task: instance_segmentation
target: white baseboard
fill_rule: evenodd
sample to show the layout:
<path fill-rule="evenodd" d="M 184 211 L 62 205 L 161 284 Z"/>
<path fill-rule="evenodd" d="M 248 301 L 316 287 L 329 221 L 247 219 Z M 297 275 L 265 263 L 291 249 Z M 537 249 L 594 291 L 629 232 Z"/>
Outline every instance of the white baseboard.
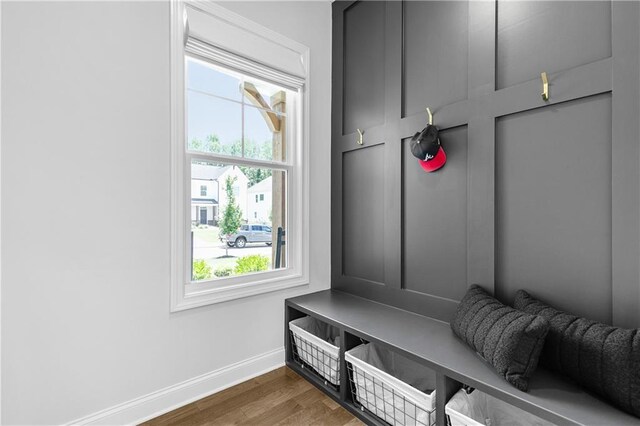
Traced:
<path fill-rule="evenodd" d="M 284 365 L 284 348 L 279 348 L 185 381 L 117 405 L 68 423 L 70 425 L 121 425 L 138 424 L 185 405 L 280 367 Z"/>

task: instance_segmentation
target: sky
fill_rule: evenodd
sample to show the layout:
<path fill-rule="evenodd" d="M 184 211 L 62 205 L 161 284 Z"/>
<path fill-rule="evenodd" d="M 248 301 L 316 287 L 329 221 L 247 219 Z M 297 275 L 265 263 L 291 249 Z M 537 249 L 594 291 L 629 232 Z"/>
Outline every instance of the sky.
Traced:
<path fill-rule="evenodd" d="M 194 138 L 198 138 L 204 141 L 208 135 L 216 134 L 222 144 L 230 144 L 242 138 L 242 131 L 243 109 L 245 124 L 244 131 L 246 139 L 258 142 L 271 141 L 272 135 L 258 109 L 250 105 L 242 105 L 241 84 L 241 79 L 219 71 L 198 61 L 189 59 L 187 63 L 187 135 L 189 142 Z M 268 103 L 270 96 L 279 88 L 260 82 L 252 81 L 260 91 Z"/>

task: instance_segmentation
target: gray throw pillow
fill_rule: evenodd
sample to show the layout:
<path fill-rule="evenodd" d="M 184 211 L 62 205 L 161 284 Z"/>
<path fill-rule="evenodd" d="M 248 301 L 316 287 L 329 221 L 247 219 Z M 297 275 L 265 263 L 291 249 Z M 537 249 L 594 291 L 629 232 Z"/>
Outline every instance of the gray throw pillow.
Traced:
<path fill-rule="evenodd" d="M 472 348 L 484 359 L 493 366 L 498 373 L 514 386 L 522 391 L 526 391 L 528 387 L 528 380 L 536 369 L 540 352 L 549 327 L 548 321 L 539 316 L 519 311 L 503 304 L 491 296 L 478 285 L 472 285 L 458 306 L 455 316 L 450 324 L 453 332 Z"/>
<path fill-rule="evenodd" d="M 550 322 L 550 329 L 540 359 L 541 365 L 566 375 L 584 387 L 611 401 L 614 405 L 640 418 L 640 333 L 638 329 L 622 329 L 593 321 L 560 311 L 537 300 L 521 289 L 516 295 L 514 306 L 526 312 L 544 317 Z"/>

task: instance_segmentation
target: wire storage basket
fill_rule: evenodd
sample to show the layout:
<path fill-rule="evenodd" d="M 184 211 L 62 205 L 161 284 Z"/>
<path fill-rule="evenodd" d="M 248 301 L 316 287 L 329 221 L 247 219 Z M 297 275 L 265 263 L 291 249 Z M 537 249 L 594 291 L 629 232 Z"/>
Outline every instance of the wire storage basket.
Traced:
<path fill-rule="evenodd" d="M 445 412 L 450 426 L 551 426 L 553 424 L 521 409 L 491 396 L 476 389 L 469 392 L 461 388 L 445 405 Z"/>
<path fill-rule="evenodd" d="M 370 412 L 391 425 L 410 426 L 430 426 L 435 424 L 435 372 L 397 353 L 367 342 L 350 350 L 345 353 L 353 402 L 362 409 Z"/>
<path fill-rule="evenodd" d="M 309 316 L 289 321 L 289 329 L 293 358 L 302 368 L 308 368 L 323 379 L 325 384 L 336 390 L 339 388 L 340 375 L 339 348 L 340 344 L 339 329 Z"/>

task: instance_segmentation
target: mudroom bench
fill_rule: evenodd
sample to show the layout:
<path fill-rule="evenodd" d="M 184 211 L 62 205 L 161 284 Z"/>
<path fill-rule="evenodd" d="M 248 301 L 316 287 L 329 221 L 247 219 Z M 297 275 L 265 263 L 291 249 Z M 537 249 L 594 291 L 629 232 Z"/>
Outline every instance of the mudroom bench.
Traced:
<path fill-rule="evenodd" d="M 352 397 L 344 353 L 366 341 L 382 348 L 392 350 L 434 371 L 436 384 L 435 421 L 438 426 L 446 425 L 445 404 L 462 386 L 466 385 L 558 425 L 572 424 L 585 425 L 640 425 L 640 420 L 619 410 L 560 377 L 539 368 L 531 379 L 529 393 L 521 392 L 502 379 L 480 358 L 462 342 L 455 337 L 447 323 L 335 290 L 326 290 L 285 300 L 285 323 L 286 365 L 315 385 L 367 424 L 382 425 L 386 423 L 366 410 L 359 408 Z M 306 365 L 295 359 L 289 322 L 307 316 L 337 328 L 339 345 L 339 382 L 334 386 Z"/>

